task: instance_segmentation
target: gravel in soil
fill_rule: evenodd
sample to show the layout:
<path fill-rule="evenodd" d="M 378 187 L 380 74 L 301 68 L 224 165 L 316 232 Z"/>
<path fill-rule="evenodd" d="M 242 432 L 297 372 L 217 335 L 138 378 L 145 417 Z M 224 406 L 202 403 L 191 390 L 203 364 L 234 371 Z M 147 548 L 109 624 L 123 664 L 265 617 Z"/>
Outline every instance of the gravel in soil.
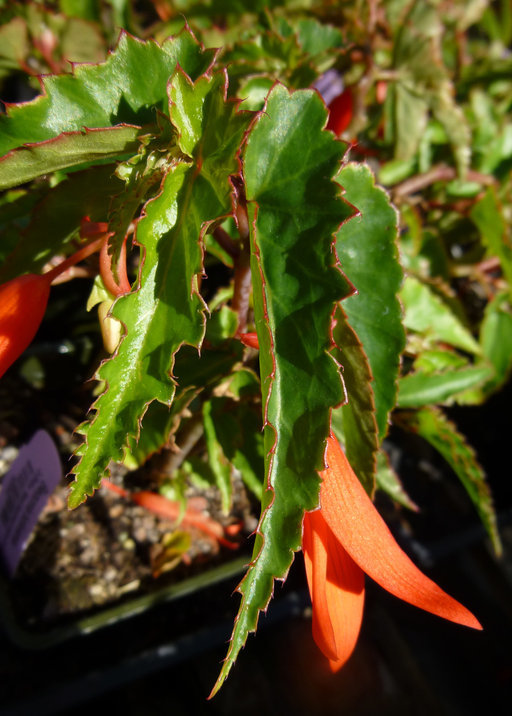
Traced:
<path fill-rule="evenodd" d="M 237 552 L 220 547 L 217 541 L 200 530 L 165 519 L 126 498 L 102 488 L 77 509 L 71 511 L 67 509 L 68 480 L 64 477 L 46 505 L 32 534 L 13 578 L 6 584 L 13 611 L 21 626 L 38 629 L 93 612 L 107 604 L 114 604 L 137 595 L 146 594 L 233 559 Z M 239 535 L 231 539 L 242 544 L 255 527 L 254 507 L 250 502 L 242 482 L 235 477 L 233 488 L 233 508 L 229 516 L 222 514 L 218 492 L 214 487 L 201 490 L 191 486 L 187 491 L 187 503 L 224 526 L 235 523 L 241 526 Z M 22 385 L 16 385 L 19 398 L 8 421 L 0 420 L 0 475 L 4 474 L 17 455 L 18 447 L 30 437 L 32 411 L 26 410 L 32 392 Z M 69 465 L 69 456 L 79 440 L 72 432 L 77 423 L 65 401 L 58 411 L 45 410 L 37 427 L 44 425 L 59 446 L 64 466 Z M 155 489 L 157 481 L 153 472 L 161 470 L 162 460 L 157 458 L 131 474 L 123 466 L 112 465 L 112 481 L 130 490 Z"/>

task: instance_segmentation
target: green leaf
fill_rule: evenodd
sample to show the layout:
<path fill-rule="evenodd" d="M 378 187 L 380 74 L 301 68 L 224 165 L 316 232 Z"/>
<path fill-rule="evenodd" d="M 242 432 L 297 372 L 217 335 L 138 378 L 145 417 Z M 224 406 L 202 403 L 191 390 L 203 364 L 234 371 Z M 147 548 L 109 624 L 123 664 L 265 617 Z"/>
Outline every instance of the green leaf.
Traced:
<path fill-rule="evenodd" d="M 202 351 L 200 357 L 195 349 L 184 345 L 176 356 L 175 365 L 175 373 L 179 378 L 180 386 L 187 386 L 204 387 L 222 382 L 233 370 L 236 365 L 243 359 L 243 346 L 239 340 L 225 342 L 220 346 Z"/>
<path fill-rule="evenodd" d="M 242 83 L 236 95 L 244 101 L 243 108 L 253 110 L 261 110 L 265 103 L 266 98 L 275 81 L 271 77 L 263 76 L 258 76 L 256 77 L 250 77 L 247 81 Z"/>
<path fill-rule="evenodd" d="M 323 467 L 323 454 L 329 429 L 330 409 L 343 400 L 342 384 L 336 364 L 329 354 L 331 316 L 334 305 L 347 291 L 347 284 L 333 263 L 332 234 L 351 211 L 337 196 L 337 188 L 330 179 L 336 171 L 344 148 L 329 132 L 322 131 L 326 118 L 325 106 L 317 94 L 311 91 L 298 91 L 291 94 L 280 84 L 270 93 L 265 111 L 254 125 L 248 139 L 244 156 L 244 165 L 251 232 L 251 267 L 253 279 L 255 320 L 260 348 L 260 367 L 264 413 L 265 488 L 252 562 L 239 588 L 242 598 L 227 657 L 214 690 L 220 688 L 250 632 L 256 629 L 259 612 L 267 607 L 275 578 L 285 579 L 295 551 L 300 548 L 303 512 L 317 507 L 319 480 L 317 471 Z"/>
<path fill-rule="evenodd" d="M 126 334 L 113 357 L 102 364 L 97 377 L 106 383 L 107 388 L 93 406 L 96 412 L 91 421 L 80 428 L 86 442 L 76 452 L 82 458 L 74 471 L 76 476 L 69 499 L 70 506 L 75 507 L 94 491 L 107 471 L 110 460 L 121 460 L 129 437 L 138 436 L 140 420 L 153 399 L 171 406 L 179 375 L 172 375 L 175 354 L 184 343 L 199 348 L 203 339 L 205 326 L 204 304 L 197 291 L 197 276 L 203 272 L 201 237 L 208 225 L 231 211 L 230 175 L 238 170 L 236 152 L 248 123 L 249 115 L 236 113 L 236 104 L 225 102 L 224 76 L 220 74 L 198 79 L 198 95 L 205 98 L 202 104 L 204 134 L 195 149 L 199 160 L 179 163 L 166 174 L 159 195 L 148 202 L 137 226 L 136 240 L 142 246 L 143 258 L 138 290 L 118 299 L 111 312 L 126 328 Z M 178 116 L 185 117 L 187 112 L 179 111 Z"/>
<path fill-rule="evenodd" d="M 84 130 L 83 132 L 63 133 L 54 139 L 23 147 L 10 152 L 0 160 L 0 190 L 19 185 L 38 177 L 55 171 L 89 163 L 111 160 L 119 156 L 136 153 L 138 146 L 137 138 L 141 130 L 137 127 L 120 125 L 105 129 Z"/>
<path fill-rule="evenodd" d="M 244 482 L 260 500 L 262 495 L 262 481 L 264 473 L 264 455 L 263 436 L 261 430 L 261 416 L 248 404 L 227 399 L 214 397 L 211 401 L 211 415 L 215 429 L 215 435 L 224 457 L 235 468 L 239 471 Z M 234 375 L 240 374 L 246 371 L 237 371 Z"/>
<path fill-rule="evenodd" d="M 15 17 L 8 22 L 4 21 L 0 29 L 0 77 L 4 74 L 4 70 L 8 70 L 17 69 L 30 51 L 30 46 L 28 38 L 27 27 L 25 21 L 20 17 Z"/>
<path fill-rule="evenodd" d="M 194 80 L 209 68 L 213 58 L 213 51 L 204 52 L 189 32 L 185 31 L 176 37 L 168 39 L 160 46 L 153 41 L 141 41 L 123 32 L 115 49 L 105 62 L 97 65 L 74 65 L 73 74 L 49 75 L 42 78 L 43 94 L 30 102 L 9 107 L 8 114 L 0 116 L 0 155 L 27 143 L 42 142 L 52 139 L 64 132 L 82 132 L 84 128 L 102 128 L 119 124 L 142 125 L 155 122 L 154 108 L 167 112 L 168 102 L 166 90 L 168 80 L 178 64 Z"/>
<path fill-rule="evenodd" d="M 402 274 L 396 245 L 397 227 L 397 215 L 385 192 L 375 185 L 372 173 L 365 165 L 346 164 L 336 178 L 344 188 L 344 198 L 359 210 L 360 215 L 342 225 L 338 233 L 336 248 L 344 271 L 357 290 L 357 294 L 346 299 L 343 304 L 349 323 L 357 335 L 368 358 L 373 380 L 376 415 L 380 439 L 386 434 L 389 413 L 395 405 L 400 354 L 406 341 L 401 319 L 401 309 L 397 296 L 402 280 Z"/>
<path fill-rule="evenodd" d="M 405 84 L 399 83 L 394 89 L 392 96 L 394 100 L 394 122 L 396 129 L 395 162 L 403 162 L 403 166 L 408 166 L 408 162 L 414 157 L 426 128 L 428 115 L 428 106 L 424 96 Z"/>
<path fill-rule="evenodd" d="M 408 375 L 400 379 L 397 405 L 402 408 L 419 407 L 432 404 L 453 402 L 459 394 L 467 390 L 480 386 L 490 379 L 494 374 L 492 367 L 485 364 L 480 364 L 474 366 L 437 374 L 424 373 L 419 371 Z"/>
<path fill-rule="evenodd" d="M 426 127 L 428 109 L 442 125 L 453 150 L 459 173 L 462 177 L 470 164 L 470 131 L 463 111 L 455 101 L 453 87 L 447 70 L 443 63 L 442 40 L 444 29 L 439 10 L 434 2 L 425 1 L 411 3 L 407 14 L 399 25 L 394 46 L 394 70 L 397 76 L 397 81 L 389 103 L 393 105 L 393 111 L 396 159 L 408 160 L 416 153 Z"/>
<path fill-rule="evenodd" d="M 104 60 L 107 53 L 104 40 L 103 35 L 98 26 L 79 18 L 66 18 L 66 22 L 60 33 L 60 51 L 63 58 L 72 63 L 95 62 Z"/>
<path fill-rule="evenodd" d="M 406 418 L 406 426 L 426 439 L 440 453 L 456 473 L 476 508 L 481 520 L 491 539 L 497 555 L 501 553 L 501 544 L 497 529 L 496 517 L 489 488 L 486 482 L 484 473 L 477 461 L 474 451 L 467 443 L 463 435 L 459 433 L 455 425 L 445 417 L 442 411 L 434 407 L 430 407 L 417 411 Z"/>
<path fill-rule="evenodd" d="M 348 399 L 346 404 L 336 409 L 333 414 L 333 424 L 339 414 L 342 424 L 345 452 L 351 465 L 369 495 L 373 495 L 375 487 L 376 457 L 379 446 L 379 439 L 375 413 L 375 403 L 371 384 L 372 378 L 366 355 L 355 333 L 350 326 L 342 309 L 338 308 L 335 317 L 336 323 L 333 333 L 333 339 L 338 349 L 332 353 L 342 366 L 345 385 Z"/>
<path fill-rule="evenodd" d="M 100 21 L 101 19 L 99 8 L 100 3 L 96 0 L 59 0 L 59 5 L 61 12 L 68 16 L 80 18 L 91 21 Z"/>
<path fill-rule="evenodd" d="M 307 54 L 314 56 L 343 47 L 343 35 L 339 29 L 327 24 L 321 23 L 318 20 L 311 18 L 301 19 L 297 24 L 297 33 L 299 44 Z"/>
<path fill-rule="evenodd" d="M 217 430 L 217 422 L 214 417 L 214 409 L 212 404 L 215 398 L 204 402 L 203 407 L 203 420 L 205 437 L 208 453 L 209 460 L 208 461 L 215 478 L 215 483 L 220 492 L 221 498 L 222 511 L 225 515 L 229 514 L 231 506 L 232 496 L 231 467 L 223 451 L 218 439 Z"/>
<path fill-rule="evenodd" d="M 459 369 L 469 365 L 467 359 L 460 354 L 454 351 L 444 350 L 424 350 L 415 358 L 413 366 L 415 371 L 419 371 L 425 374 L 440 373 L 448 370 Z"/>
<path fill-rule="evenodd" d="M 499 258 L 503 272 L 509 284 L 510 295 L 512 298 L 512 245 L 510 239 L 510 229 L 504 219 L 503 210 L 499 204 L 498 199 L 493 188 L 489 186 L 483 198 L 474 205 L 470 212 L 470 217 L 479 229 L 483 240 L 488 247 L 491 254 Z"/>
<path fill-rule="evenodd" d="M 512 310 L 510 304 L 510 297 L 508 293 L 502 293 L 495 296 L 487 305 L 481 327 L 480 337 L 483 354 L 490 361 L 494 368 L 495 374 L 491 380 L 485 386 L 485 393 L 494 391 L 503 385 L 510 374 L 512 367 Z"/>
<path fill-rule="evenodd" d="M 213 311 L 210 315 L 206 329 L 206 341 L 215 346 L 222 344 L 226 340 L 235 336 L 236 331 L 238 327 L 238 318 L 236 313 L 226 305 L 222 305 L 219 309 Z"/>
<path fill-rule="evenodd" d="M 413 276 L 408 276 L 405 280 L 400 294 L 405 310 L 404 323 L 407 328 L 421 334 L 430 342 L 438 341 L 452 345 L 477 356 L 481 353 L 480 347 L 469 331 L 461 322 L 446 303 L 425 284 Z"/>
<path fill-rule="evenodd" d="M 184 413 L 192 400 L 211 385 L 216 385 L 234 370 L 241 357 L 241 351 L 231 350 L 226 346 L 221 350 L 203 350 L 200 357 L 195 349 L 185 345 L 177 355 L 175 363 L 175 373 L 179 378 L 179 386 L 170 408 L 166 405 L 156 402 L 150 404 L 140 427 L 140 435 L 138 441 L 132 437 L 128 440 L 128 446 L 123 463 L 131 468 L 139 467 L 154 453 L 159 451 L 179 428 Z M 239 341 L 229 344 L 233 348 L 240 347 Z M 212 474 L 211 484 L 215 484 Z M 259 476 L 261 489 L 261 470 Z M 253 380 L 257 379 L 253 374 Z"/>

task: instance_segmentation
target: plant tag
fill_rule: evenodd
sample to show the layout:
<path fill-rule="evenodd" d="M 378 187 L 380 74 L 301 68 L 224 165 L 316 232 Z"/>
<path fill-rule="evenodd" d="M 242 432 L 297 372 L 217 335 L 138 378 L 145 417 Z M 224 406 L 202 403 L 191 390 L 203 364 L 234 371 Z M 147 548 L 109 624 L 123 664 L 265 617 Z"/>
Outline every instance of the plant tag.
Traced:
<path fill-rule="evenodd" d="M 62 469 L 58 452 L 54 443 L 49 434 L 43 430 L 38 430 L 29 442 L 21 448 L 17 457 L 2 482 L 0 493 L 0 555 L 9 575 L 14 574 L 24 548 L 50 495 L 57 485 L 62 475 Z"/>

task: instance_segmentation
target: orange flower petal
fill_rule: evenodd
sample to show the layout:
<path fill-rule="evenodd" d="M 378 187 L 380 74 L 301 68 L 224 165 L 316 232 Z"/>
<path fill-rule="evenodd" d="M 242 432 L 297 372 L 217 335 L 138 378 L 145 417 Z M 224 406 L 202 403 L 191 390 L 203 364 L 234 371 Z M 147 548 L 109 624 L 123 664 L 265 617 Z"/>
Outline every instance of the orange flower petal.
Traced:
<path fill-rule="evenodd" d="M 35 336 L 46 310 L 50 289 L 50 281 L 43 275 L 28 274 L 16 278 L 0 286 L 0 377 L 29 345 Z"/>
<path fill-rule="evenodd" d="M 364 574 L 338 542 L 322 516 L 321 510 L 304 514 L 303 549 L 307 576 L 313 607 L 313 636 L 317 645 L 329 660 L 332 671 L 336 671 L 344 665 L 354 650 L 358 637 L 362 620 L 364 600 Z"/>
<path fill-rule="evenodd" d="M 336 537 L 359 567 L 387 591 L 413 605 L 451 621 L 477 629 L 483 628 L 472 613 L 442 590 L 439 586 L 420 571 L 398 545 L 353 471 L 337 440 L 331 436 L 327 441 L 326 460 L 328 468 L 321 473 L 322 481 L 320 493 L 321 513 Z"/>

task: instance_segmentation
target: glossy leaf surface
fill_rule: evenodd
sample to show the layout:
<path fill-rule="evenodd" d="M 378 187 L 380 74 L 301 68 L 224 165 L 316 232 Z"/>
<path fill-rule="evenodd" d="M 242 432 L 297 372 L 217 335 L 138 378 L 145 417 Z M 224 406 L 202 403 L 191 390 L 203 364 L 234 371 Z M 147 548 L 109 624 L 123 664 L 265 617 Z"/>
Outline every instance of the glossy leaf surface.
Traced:
<path fill-rule="evenodd" d="M 125 155 L 136 154 L 138 147 L 137 139 L 141 129 L 135 126 L 119 125 L 115 127 L 63 133 L 56 138 L 32 145 L 26 145 L 9 153 L 0 160 L 0 191 L 32 180 L 42 175 L 80 165 L 84 165 L 116 158 Z"/>
<path fill-rule="evenodd" d="M 201 236 L 210 223 L 231 211 L 229 175 L 237 171 L 236 153 L 250 116 L 236 113 L 236 104 L 224 102 L 224 78 L 221 74 L 198 79 L 198 93 L 188 96 L 188 111 L 197 115 L 204 131 L 189 147 L 198 159 L 180 162 L 166 174 L 159 195 L 146 204 L 143 218 L 138 223 L 136 238 L 144 251 L 138 289 L 118 300 L 113 308 L 113 315 L 125 325 L 126 333 L 115 355 L 101 366 L 97 376 L 106 382 L 107 389 L 94 405 L 96 413 L 90 422 L 81 427 L 86 441 L 78 451 L 81 459 L 74 471 L 76 477 L 69 500 L 71 506 L 76 506 L 92 493 L 106 473 L 111 459 L 121 460 L 129 436 L 138 436 L 140 420 L 153 399 L 170 406 L 179 376 L 173 377 L 174 356 L 183 344 L 200 347 L 205 331 L 204 303 L 197 292 L 197 275 L 202 272 Z M 176 112 L 177 131 L 184 132 L 178 118 L 186 113 Z M 178 72 L 174 77 L 178 86 L 186 79 Z M 175 93 L 174 100 L 178 108 L 180 100 Z"/>
<path fill-rule="evenodd" d="M 370 369 L 373 376 L 373 389 L 379 435 L 381 439 L 387 432 L 388 416 L 396 400 L 399 359 L 405 340 L 405 336 L 401 321 L 401 310 L 397 295 L 402 281 L 402 275 L 395 243 L 397 234 L 397 216 L 385 192 L 375 185 L 373 175 L 366 165 L 347 164 L 343 167 L 337 177 L 344 190 L 344 198 L 359 210 L 360 215 L 342 225 L 338 233 L 336 247 L 344 272 L 357 289 L 357 294 L 351 296 L 344 302 L 343 307 L 349 322 L 357 335 L 368 358 Z"/>
<path fill-rule="evenodd" d="M 85 128 L 102 128 L 124 123 L 140 126 L 155 121 L 154 106 L 166 112 L 168 103 L 166 91 L 167 81 L 175 70 L 177 62 L 191 78 L 195 79 L 207 69 L 213 59 L 213 52 L 202 53 L 201 48 L 190 33 L 184 31 L 179 36 L 169 39 L 160 46 L 154 41 L 141 41 L 125 33 L 121 34 L 117 47 L 104 64 L 94 65 L 75 65 L 73 74 L 50 75 L 43 78 L 43 94 L 31 102 L 10 106 L 7 114 L 0 117 L 0 155 L 27 143 L 43 142 L 56 137 L 63 132 L 80 132 Z"/>
<path fill-rule="evenodd" d="M 256 629 L 259 612 L 265 609 L 271 597 L 274 579 L 286 577 L 294 552 L 300 548 L 303 511 L 317 506 L 319 484 L 317 471 L 323 467 L 323 452 L 329 429 L 329 410 L 343 400 L 342 384 L 336 364 L 330 355 L 330 322 L 335 303 L 347 293 L 348 286 L 335 264 L 331 246 L 337 226 L 350 214 L 350 208 L 339 199 L 336 185 L 329 178 L 335 174 L 344 148 L 322 129 L 326 120 L 325 107 L 316 93 L 307 91 L 291 93 L 278 84 L 269 95 L 265 112 L 251 131 L 244 156 L 244 165 L 250 218 L 255 315 L 259 344 L 264 417 L 265 477 L 261 516 L 257 532 L 252 562 L 239 588 L 242 598 L 227 657 L 215 689 L 220 687 L 250 632 Z"/>

